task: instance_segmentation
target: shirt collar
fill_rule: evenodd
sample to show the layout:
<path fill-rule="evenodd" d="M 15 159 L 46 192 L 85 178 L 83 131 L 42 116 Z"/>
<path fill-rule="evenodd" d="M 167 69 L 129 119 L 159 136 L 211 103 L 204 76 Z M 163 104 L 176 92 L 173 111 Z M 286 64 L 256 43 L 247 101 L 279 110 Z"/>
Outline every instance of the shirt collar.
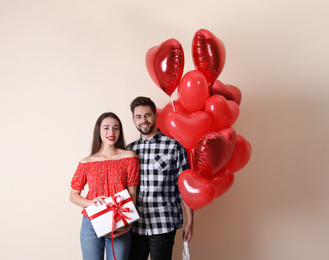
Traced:
<path fill-rule="evenodd" d="M 158 128 L 158 132 L 155 135 L 148 139 L 142 137 L 142 134 L 140 137 L 140 141 L 141 143 L 145 143 L 149 142 L 150 143 L 154 143 L 161 138 L 163 134 L 162 134 L 160 130 Z"/>

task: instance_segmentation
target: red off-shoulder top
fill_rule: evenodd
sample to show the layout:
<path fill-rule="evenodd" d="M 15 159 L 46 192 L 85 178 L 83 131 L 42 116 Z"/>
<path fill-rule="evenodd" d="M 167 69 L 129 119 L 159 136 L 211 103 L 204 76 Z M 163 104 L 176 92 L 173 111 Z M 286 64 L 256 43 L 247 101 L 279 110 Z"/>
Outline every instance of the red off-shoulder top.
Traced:
<path fill-rule="evenodd" d="M 102 196 L 108 197 L 125 189 L 130 186 L 139 185 L 139 169 L 138 156 L 133 157 L 128 157 L 116 160 L 111 160 L 88 162 L 79 164 L 71 182 L 71 187 L 76 190 L 83 190 L 86 184 L 88 183 L 88 193 L 86 197 L 87 199 L 92 200 L 97 197 Z M 85 210 L 81 212 L 87 217 Z"/>

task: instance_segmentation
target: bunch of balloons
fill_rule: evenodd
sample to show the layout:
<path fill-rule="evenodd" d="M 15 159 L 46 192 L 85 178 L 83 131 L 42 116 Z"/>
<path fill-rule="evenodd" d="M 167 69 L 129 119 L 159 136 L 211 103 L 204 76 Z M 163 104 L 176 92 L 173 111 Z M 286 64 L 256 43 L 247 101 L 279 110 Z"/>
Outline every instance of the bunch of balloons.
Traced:
<path fill-rule="evenodd" d="M 202 208 L 224 193 L 232 186 L 234 179 L 234 174 L 247 164 L 251 155 L 251 145 L 243 136 L 236 134 L 232 126 L 238 118 L 241 99 L 241 91 L 235 86 L 223 83 L 217 79 L 223 69 L 226 57 L 226 51 L 223 42 L 206 29 L 200 29 L 195 33 L 192 43 L 192 53 L 195 70 L 189 71 L 183 77 L 184 63 L 184 53 L 181 45 L 176 39 L 170 39 L 148 50 L 146 57 L 146 65 L 148 72 L 155 84 L 171 97 L 171 101 L 161 109 L 157 109 L 158 115 L 157 126 L 164 134 L 177 140 L 187 151 L 191 168 L 181 173 L 178 180 L 179 189 L 183 199 L 188 206 L 194 210 Z M 178 86 L 178 100 L 172 100 L 171 96 Z"/>

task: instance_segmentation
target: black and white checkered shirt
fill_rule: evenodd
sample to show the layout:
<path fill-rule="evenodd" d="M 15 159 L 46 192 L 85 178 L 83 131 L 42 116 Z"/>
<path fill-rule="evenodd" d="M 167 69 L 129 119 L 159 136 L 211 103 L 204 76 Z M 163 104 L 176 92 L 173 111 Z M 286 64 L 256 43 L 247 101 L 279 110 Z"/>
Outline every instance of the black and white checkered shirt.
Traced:
<path fill-rule="evenodd" d="M 127 146 L 127 149 L 134 151 L 139 158 L 140 170 L 140 184 L 137 189 L 137 197 L 136 204 L 140 219 L 132 225 L 132 232 L 142 235 L 153 235 L 167 233 L 182 227 L 183 221 L 181 202 L 181 198 L 178 187 L 178 177 L 180 173 L 189 168 L 189 165 L 185 149 L 175 140 L 163 135 L 159 130 L 156 135 L 149 139 L 140 138 Z"/>

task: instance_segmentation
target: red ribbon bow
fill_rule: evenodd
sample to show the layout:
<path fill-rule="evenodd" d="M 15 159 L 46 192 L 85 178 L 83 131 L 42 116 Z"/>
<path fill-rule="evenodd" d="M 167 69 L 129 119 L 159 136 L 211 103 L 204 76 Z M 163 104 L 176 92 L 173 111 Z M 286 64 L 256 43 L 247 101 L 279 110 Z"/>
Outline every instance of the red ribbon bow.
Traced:
<path fill-rule="evenodd" d="M 127 200 L 122 200 L 121 196 L 119 195 L 114 196 L 112 195 L 111 197 L 113 201 L 113 203 L 107 203 L 106 206 L 109 210 L 109 211 L 113 211 L 112 220 L 112 229 L 113 231 L 113 226 L 114 222 L 117 222 L 118 222 L 121 218 L 125 226 L 128 225 L 127 219 L 128 220 L 132 219 L 130 218 L 129 218 L 122 213 L 125 212 L 129 212 L 130 209 L 128 207 L 124 208 L 121 208 L 124 204 L 132 200 L 130 199 L 132 198 L 125 199 Z"/>

